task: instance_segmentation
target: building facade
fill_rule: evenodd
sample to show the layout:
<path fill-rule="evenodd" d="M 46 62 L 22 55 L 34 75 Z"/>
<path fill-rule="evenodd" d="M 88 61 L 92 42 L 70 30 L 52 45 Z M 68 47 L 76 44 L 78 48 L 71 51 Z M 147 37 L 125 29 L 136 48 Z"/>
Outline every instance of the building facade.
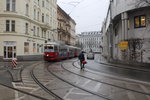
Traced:
<path fill-rule="evenodd" d="M 44 45 L 45 41 L 50 40 L 52 41 L 57 40 L 57 32 L 53 30 L 57 29 L 57 3 L 56 5 L 57 0 L 0 0 L 0 60 L 11 60 L 12 58 L 16 58 L 19 60 L 31 60 L 42 59 L 43 54 L 44 50 Z"/>
<path fill-rule="evenodd" d="M 88 52 L 92 52 L 90 51 L 98 53 L 102 52 L 101 51 L 100 44 L 101 46 L 101 32 L 99 31 L 92 31 L 88 32 L 83 32 L 80 34 L 78 36 L 79 40 L 78 38 L 79 44 L 79 45 L 82 49 L 83 51 Z"/>
<path fill-rule="evenodd" d="M 71 26 L 70 30 L 71 38 L 70 36 L 70 41 L 71 45 L 75 46 L 76 44 L 76 28 L 75 30 L 76 26 L 76 22 L 71 18 L 70 19 L 70 26 Z"/>
<path fill-rule="evenodd" d="M 74 20 L 62 9 L 58 6 L 57 8 L 58 18 L 57 17 L 58 21 L 58 40 L 63 42 L 68 45 L 75 45 L 75 28 L 76 24 Z"/>
<path fill-rule="evenodd" d="M 107 57 L 110 60 L 119 61 L 119 62 L 137 64 L 150 63 L 150 36 L 149 32 L 150 28 L 150 16 L 149 12 L 150 6 L 150 2 L 146 0 L 110 0 L 110 4 L 106 19 L 104 22 L 102 29 L 102 33 L 103 43 L 102 41 L 103 47 L 103 55 Z M 107 49 L 109 51 L 104 51 Z"/>

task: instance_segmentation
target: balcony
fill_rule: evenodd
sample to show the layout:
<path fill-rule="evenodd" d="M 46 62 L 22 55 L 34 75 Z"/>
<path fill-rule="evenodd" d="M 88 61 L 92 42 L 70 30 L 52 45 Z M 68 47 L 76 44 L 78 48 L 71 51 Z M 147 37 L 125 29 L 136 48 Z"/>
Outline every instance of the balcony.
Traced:
<path fill-rule="evenodd" d="M 51 29 L 50 25 L 47 23 L 43 23 L 39 25 L 41 26 L 40 27 L 44 30 L 47 31 L 45 30 Z"/>

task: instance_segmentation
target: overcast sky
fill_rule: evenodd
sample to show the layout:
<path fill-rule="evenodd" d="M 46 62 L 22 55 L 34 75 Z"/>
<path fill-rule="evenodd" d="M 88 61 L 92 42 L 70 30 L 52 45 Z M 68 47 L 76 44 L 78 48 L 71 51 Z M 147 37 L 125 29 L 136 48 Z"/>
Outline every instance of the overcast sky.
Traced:
<path fill-rule="evenodd" d="M 102 23 L 103 22 L 105 17 L 106 17 L 107 11 L 108 10 L 109 0 L 58 0 L 58 5 L 68 14 L 74 19 L 77 24 L 76 26 L 76 30 L 77 34 L 78 34 L 82 32 L 89 31 L 100 31 Z"/>

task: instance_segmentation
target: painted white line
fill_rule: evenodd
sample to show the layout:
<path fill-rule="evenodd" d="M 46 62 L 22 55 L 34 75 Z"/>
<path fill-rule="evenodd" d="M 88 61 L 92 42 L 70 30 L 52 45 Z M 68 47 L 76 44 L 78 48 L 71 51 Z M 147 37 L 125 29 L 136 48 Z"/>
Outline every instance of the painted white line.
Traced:
<path fill-rule="evenodd" d="M 85 82 L 82 86 L 83 87 L 87 85 L 87 84 L 91 82 L 91 80 L 89 80 Z"/>
<path fill-rule="evenodd" d="M 95 86 L 94 91 L 97 92 L 98 91 L 102 84 L 103 83 L 99 83 Z"/>
<path fill-rule="evenodd" d="M 18 90 L 17 92 L 15 89 L 14 93 L 15 91 L 15 100 L 20 100 L 18 99 L 19 97 Z M 14 82 L 12 82 L 13 87 L 16 88 L 16 86 Z"/>
<path fill-rule="evenodd" d="M 83 95 L 91 95 L 93 94 L 83 93 L 72 92 L 71 94 Z"/>
<path fill-rule="evenodd" d="M 136 98 L 132 93 L 128 92 L 127 93 L 129 100 L 136 100 Z"/>
<path fill-rule="evenodd" d="M 71 93 L 74 88 L 72 88 L 68 91 L 70 92 L 67 92 L 63 98 L 65 100 L 71 100 L 66 97 L 70 96 L 68 95 L 71 94 Z"/>
<path fill-rule="evenodd" d="M 42 88 L 38 86 L 40 85 L 37 86 L 39 87 L 34 89 L 30 92 L 32 93 L 39 90 L 40 89 Z M 44 86 L 45 86 L 53 82 L 53 81 L 50 80 L 50 81 L 44 84 Z"/>
<path fill-rule="evenodd" d="M 25 96 L 22 96 L 17 99 L 19 100 L 24 100 Z"/>
<path fill-rule="evenodd" d="M 28 89 L 32 90 L 35 89 L 35 88 L 22 86 L 16 86 L 16 88 L 24 89 Z"/>

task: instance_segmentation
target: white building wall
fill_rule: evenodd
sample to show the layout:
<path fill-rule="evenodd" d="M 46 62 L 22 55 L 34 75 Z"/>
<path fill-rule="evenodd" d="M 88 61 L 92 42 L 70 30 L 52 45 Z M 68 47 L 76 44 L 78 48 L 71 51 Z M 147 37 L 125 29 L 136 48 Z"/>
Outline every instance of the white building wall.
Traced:
<path fill-rule="evenodd" d="M 38 58 L 38 55 L 41 55 L 42 58 L 43 52 L 43 47 L 46 39 L 47 40 L 50 38 L 53 40 L 57 41 L 57 32 L 53 30 L 55 29 L 56 31 L 57 27 L 57 3 L 56 5 L 57 0 L 49 0 L 49 8 L 46 8 L 46 0 L 45 1 L 45 6 L 43 9 L 42 4 L 42 0 L 40 0 L 40 6 L 36 1 L 38 0 L 16 0 L 16 11 L 14 12 L 10 11 L 6 11 L 6 0 L 0 0 L 0 57 L 2 61 L 4 54 L 4 42 L 7 41 L 15 41 L 16 43 L 16 52 L 17 58 L 24 60 L 30 60 L 28 59 L 29 57 L 32 61 L 34 56 Z M 15 32 L 6 32 L 6 20 L 14 20 L 15 22 Z M 29 53 L 27 54 L 24 53 L 24 42 L 28 42 L 29 44 Z M 29 13 L 27 17 L 26 13 L 26 4 L 30 5 L 29 6 Z M 42 37 L 42 33 L 43 27 L 46 33 L 46 38 Z M 28 23 L 28 34 L 25 33 L 26 29 L 24 24 Z M 33 43 L 37 44 L 36 45 L 36 51 L 34 53 L 33 50 Z M 36 35 L 34 37 L 33 30 L 33 26 L 35 26 L 36 27 L 35 32 Z M 40 11 L 39 20 L 37 18 L 37 11 Z M 34 19 L 34 9 L 36 9 L 36 19 Z M 44 24 L 42 21 L 42 13 L 44 13 Z M 39 27 L 39 36 L 37 36 L 37 27 Z M 37 46 L 38 44 L 39 46 L 39 52 L 37 52 L 38 47 Z M 48 19 L 47 21 L 46 15 L 49 15 Z M 49 30 L 49 34 L 48 33 Z M 49 37 L 47 36 L 51 36 Z M 25 59 L 24 57 L 25 55 Z"/>
<path fill-rule="evenodd" d="M 150 27 L 150 23 L 149 19 L 150 17 L 148 4 L 142 2 L 145 2 L 141 0 L 127 0 L 129 1 L 123 0 L 118 0 L 116 1 L 114 0 L 114 2 L 112 2 L 112 7 L 111 12 L 112 10 L 112 17 L 115 23 L 113 23 L 115 28 L 117 25 L 115 24 L 118 23 L 118 27 L 117 27 L 118 31 L 118 35 L 113 37 L 113 58 L 116 60 L 126 61 L 128 60 L 129 62 L 133 60 L 131 60 L 132 53 L 131 55 L 131 51 L 128 47 L 128 50 L 125 51 L 123 55 L 123 51 L 117 46 L 116 45 L 121 41 L 123 41 L 133 39 L 141 39 L 142 41 L 142 46 L 140 49 L 136 49 L 136 58 L 134 62 L 150 63 L 150 44 L 149 46 L 150 40 L 150 33 L 149 35 Z M 137 16 L 141 16 L 139 15 L 145 15 L 146 17 L 146 27 L 135 28 L 134 22 L 134 18 Z M 130 22 L 128 23 L 127 24 L 127 19 Z M 120 19 L 116 17 L 120 16 Z M 128 17 L 124 18 L 122 18 L 126 16 Z M 129 23 L 129 28 L 127 28 L 128 26 Z M 115 34 L 115 30 L 113 33 Z M 126 59 L 124 58 L 126 55 Z M 141 1 L 141 3 L 138 2 Z"/>

